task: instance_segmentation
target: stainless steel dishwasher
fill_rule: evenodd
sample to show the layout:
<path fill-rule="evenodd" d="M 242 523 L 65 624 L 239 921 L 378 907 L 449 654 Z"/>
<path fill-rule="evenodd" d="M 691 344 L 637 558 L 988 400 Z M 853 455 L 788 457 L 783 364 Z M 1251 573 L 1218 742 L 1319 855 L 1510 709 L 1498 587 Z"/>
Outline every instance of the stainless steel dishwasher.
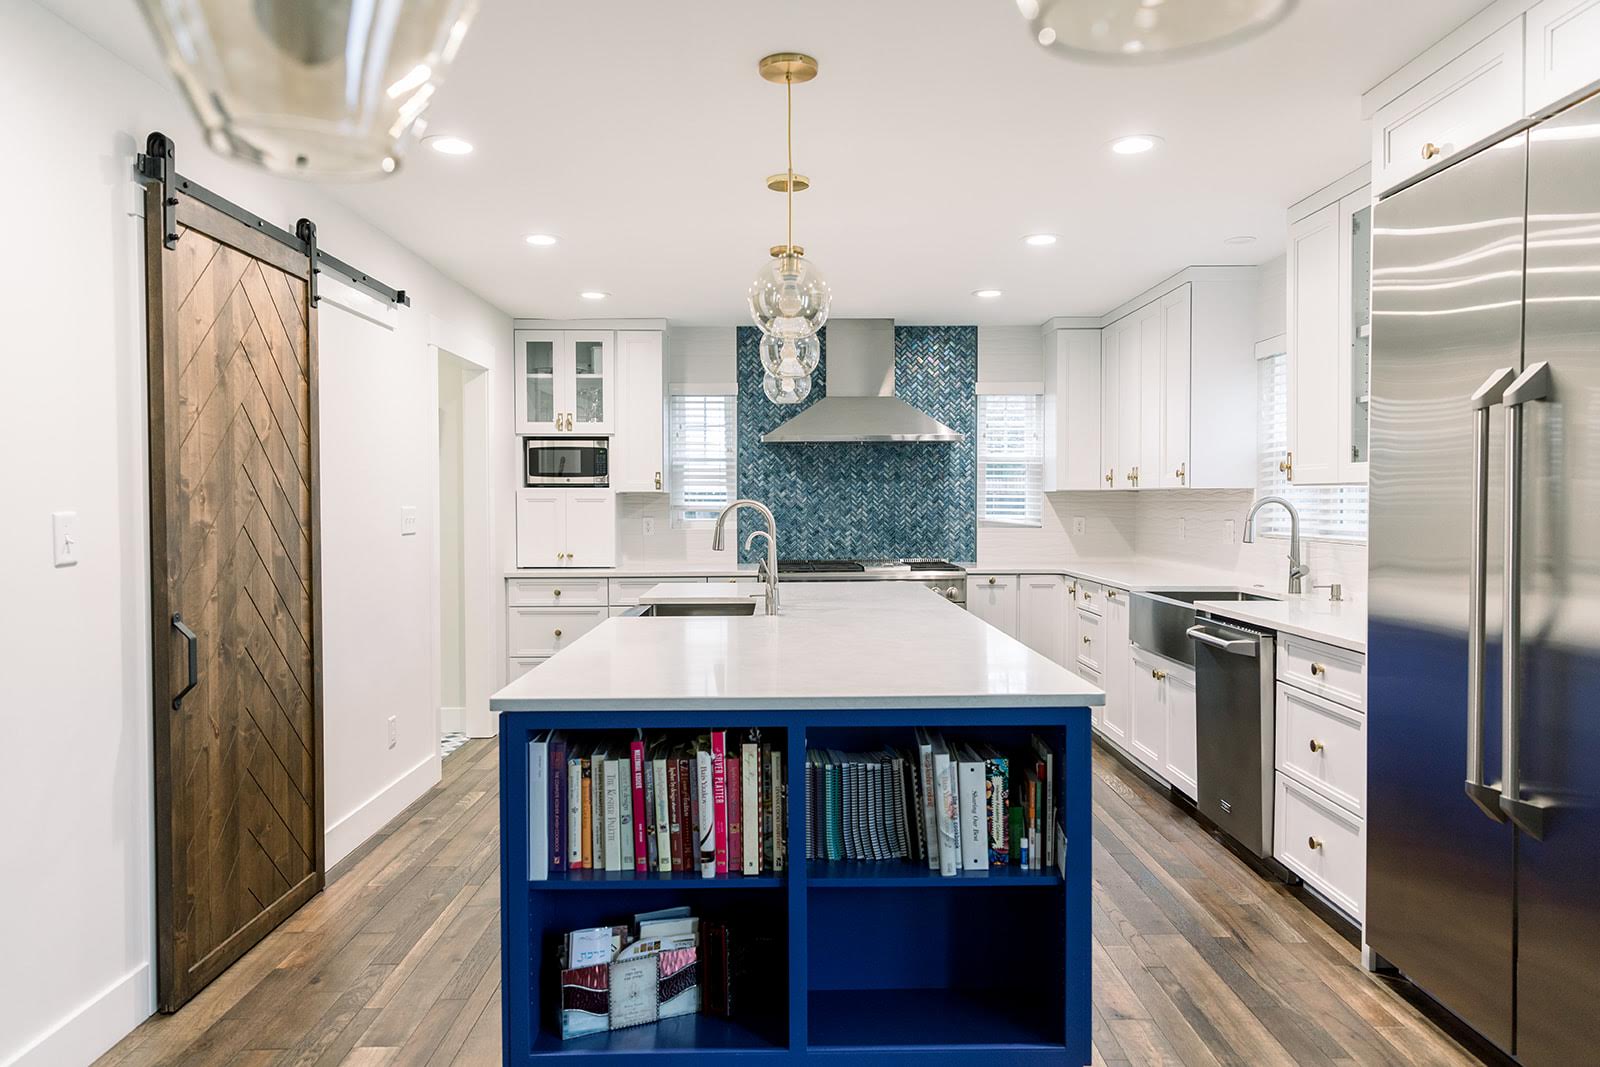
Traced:
<path fill-rule="evenodd" d="M 1271 856 L 1273 837 L 1273 781 L 1275 722 L 1275 633 L 1201 614 L 1186 632 L 1193 639 L 1197 712 L 1197 784 L 1199 812 L 1255 855 L 1264 858 Z"/>

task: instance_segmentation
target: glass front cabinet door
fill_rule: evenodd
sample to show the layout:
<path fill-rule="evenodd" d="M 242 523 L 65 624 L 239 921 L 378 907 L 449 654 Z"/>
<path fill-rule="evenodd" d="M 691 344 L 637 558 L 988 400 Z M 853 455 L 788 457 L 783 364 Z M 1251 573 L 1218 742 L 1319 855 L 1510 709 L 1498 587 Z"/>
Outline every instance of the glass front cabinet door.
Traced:
<path fill-rule="evenodd" d="M 521 435 L 606 435 L 613 432 L 613 411 L 615 403 L 614 334 L 608 331 L 543 331 L 521 330 L 514 333 L 516 371 L 516 434 Z"/>

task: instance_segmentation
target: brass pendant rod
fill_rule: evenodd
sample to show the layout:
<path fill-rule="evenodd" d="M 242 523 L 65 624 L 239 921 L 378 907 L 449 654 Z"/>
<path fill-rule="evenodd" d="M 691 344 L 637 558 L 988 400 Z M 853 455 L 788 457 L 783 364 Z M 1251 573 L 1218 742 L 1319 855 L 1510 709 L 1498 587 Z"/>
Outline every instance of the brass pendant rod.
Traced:
<path fill-rule="evenodd" d="M 786 73 L 785 77 L 786 95 L 786 121 L 787 169 L 788 179 L 786 187 L 787 215 L 787 238 L 786 242 L 789 254 L 793 255 L 793 197 L 795 173 L 793 169 L 792 130 L 792 74 Z"/>

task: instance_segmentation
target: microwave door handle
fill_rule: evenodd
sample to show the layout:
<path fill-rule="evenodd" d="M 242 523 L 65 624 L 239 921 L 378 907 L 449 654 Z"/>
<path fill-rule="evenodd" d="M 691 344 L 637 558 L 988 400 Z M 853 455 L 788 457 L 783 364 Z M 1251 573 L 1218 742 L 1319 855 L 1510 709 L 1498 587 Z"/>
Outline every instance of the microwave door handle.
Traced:
<path fill-rule="evenodd" d="M 1471 398 L 1474 432 L 1473 484 L 1471 511 L 1471 550 L 1469 588 L 1468 660 L 1466 794 L 1487 816 L 1499 823 L 1507 819 L 1500 807 L 1501 790 L 1485 783 L 1484 774 L 1483 715 L 1485 686 L 1488 510 L 1487 501 L 1491 411 L 1501 403 L 1506 390 L 1516 376 L 1513 368 L 1505 367 L 1492 372 Z"/>
<path fill-rule="evenodd" d="M 1243 638 L 1229 639 L 1215 635 L 1203 627 L 1197 625 L 1186 630 L 1187 635 L 1195 640 L 1228 653 L 1251 657 L 1257 656 L 1258 641 L 1252 638 Z"/>
<path fill-rule="evenodd" d="M 1545 838 L 1547 810 L 1542 801 L 1522 799 L 1520 778 L 1521 674 L 1521 528 L 1523 404 L 1549 399 L 1551 384 L 1549 366 L 1545 361 L 1530 365 L 1506 390 L 1503 399 L 1506 409 L 1506 511 L 1502 661 L 1502 738 L 1503 760 L 1500 808 L 1521 830 L 1538 840 Z"/>

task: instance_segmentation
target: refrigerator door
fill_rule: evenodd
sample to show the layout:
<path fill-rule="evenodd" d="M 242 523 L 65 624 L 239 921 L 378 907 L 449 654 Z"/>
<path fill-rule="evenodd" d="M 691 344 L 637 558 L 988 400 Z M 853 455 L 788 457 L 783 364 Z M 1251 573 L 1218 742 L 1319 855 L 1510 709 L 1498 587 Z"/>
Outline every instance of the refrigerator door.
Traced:
<path fill-rule="evenodd" d="M 1600 1001 L 1600 715 L 1600 444 L 1600 98 L 1591 98 L 1530 130 L 1525 354 L 1528 367 L 1548 360 L 1551 390 L 1547 401 L 1525 405 L 1522 453 L 1523 509 L 1521 526 L 1523 675 L 1520 739 L 1521 797 L 1543 808 L 1543 838 L 1520 837 L 1517 1057 L 1530 1067 L 1595 1061 L 1592 1015 Z"/>
<path fill-rule="evenodd" d="M 1369 773 L 1367 943 L 1423 989 L 1504 1050 L 1512 1045 L 1514 839 L 1495 802 L 1500 763 L 1498 654 L 1503 550 L 1504 413 L 1493 401 L 1521 360 L 1526 137 L 1518 134 L 1380 202 L 1374 211 L 1368 691 Z M 1472 654 L 1470 589 L 1475 529 L 1483 529 L 1485 656 Z M 1488 787 L 1470 796 L 1469 694 L 1481 693 L 1482 731 L 1475 734 Z M 1480 687 L 1468 687 L 1474 664 L 1485 672 Z M 1479 456 L 1479 425 L 1485 428 L 1486 461 Z"/>

